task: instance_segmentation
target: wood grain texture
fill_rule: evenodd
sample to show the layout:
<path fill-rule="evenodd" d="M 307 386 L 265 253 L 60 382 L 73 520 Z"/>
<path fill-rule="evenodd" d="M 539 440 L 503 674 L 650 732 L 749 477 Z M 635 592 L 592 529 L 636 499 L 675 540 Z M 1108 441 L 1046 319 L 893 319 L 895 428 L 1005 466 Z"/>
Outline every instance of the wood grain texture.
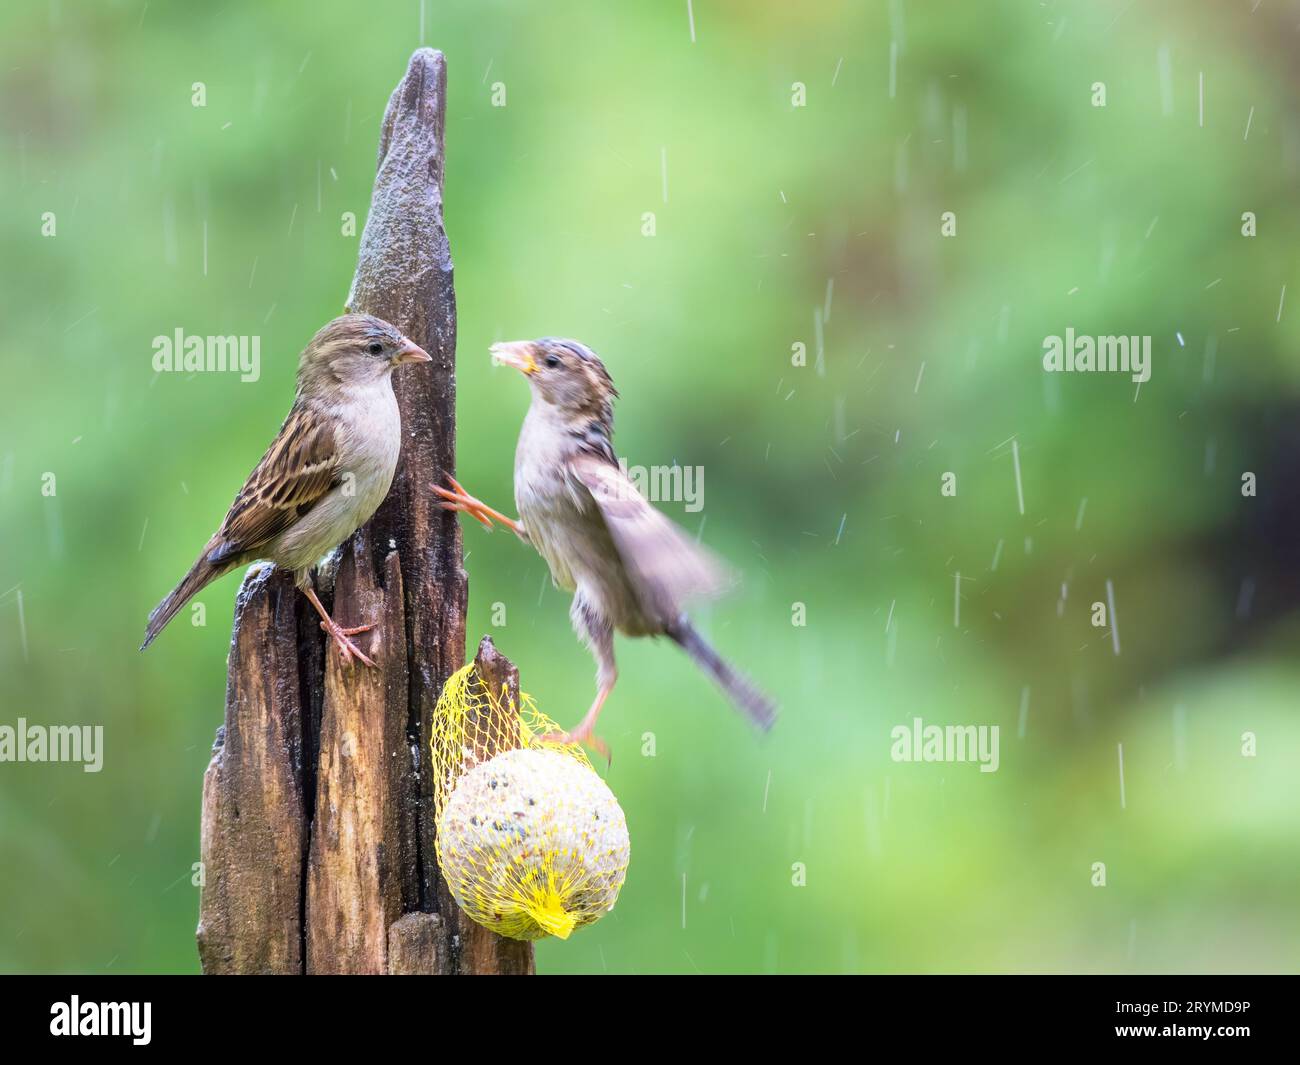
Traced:
<path fill-rule="evenodd" d="M 347 628 L 371 622 L 376 627 L 364 635 L 367 651 L 379 668 L 343 663 L 340 654 L 328 654 L 314 811 L 307 868 L 306 919 L 306 968 L 308 973 L 384 973 L 387 969 L 388 926 L 400 917 L 408 900 L 403 889 L 412 890 L 416 857 L 400 832 L 404 810 L 410 808 L 414 798 L 407 741 L 407 663 L 406 630 L 400 567 L 395 550 L 385 557 L 381 574 L 370 569 L 369 530 L 361 530 L 342 559 L 335 584 L 334 618 Z"/>
<path fill-rule="evenodd" d="M 268 566 L 247 575 L 238 595 L 236 624 L 231 644 L 226 717 L 204 777 L 200 853 L 203 872 L 197 937 L 202 968 L 209 973 L 300 973 L 303 969 L 301 905 L 302 878 L 307 829 L 303 791 L 302 727 L 296 610 L 298 594 L 289 575 Z"/>
<path fill-rule="evenodd" d="M 467 589 L 457 517 L 438 508 L 429 487 L 455 469 L 455 368 L 456 316 L 452 261 L 442 214 L 446 69 L 442 53 L 421 48 L 390 98 L 381 129 L 377 175 L 347 308 L 387 319 L 427 351 L 434 361 L 393 377 L 402 421 L 402 450 L 391 492 L 369 523 L 344 544 L 317 584 L 323 603 L 345 627 L 374 622 L 377 629 L 355 638 L 380 667 L 343 666 L 287 575 L 268 571 L 246 579 L 237 604 L 230 662 L 225 724 L 203 785 L 202 850 L 207 880 L 202 892 L 199 947 L 204 972 L 361 973 L 531 973 L 532 946 L 502 939 L 463 917 L 438 877 L 428 754 L 432 713 L 445 680 L 464 660 Z M 513 666 L 493 650 L 482 667 L 518 686 Z"/>
<path fill-rule="evenodd" d="M 442 54 L 424 48 L 414 54 L 405 77 L 392 94 L 382 123 L 377 180 L 348 303 L 349 309 L 379 316 L 398 326 L 429 353 L 433 363 L 393 377 L 402 418 L 403 450 L 390 494 L 371 521 L 377 545 L 398 544 L 406 598 L 410 653 L 409 730 L 420 762 L 427 758 L 432 714 L 444 682 L 464 662 L 467 579 L 463 569 L 460 525 L 453 514 L 439 508 L 430 487 L 455 468 L 455 303 L 452 260 L 442 215 L 442 192 L 446 69 Z M 424 773 L 414 828 L 419 838 L 419 909 L 434 909 L 436 872 L 431 779 Z"/>
<path fill-rule="evenodd" d="M 442 955 L 445 942 L 445 933 L 439 916 L 433 913 L 413 912 L 404 915 L 390 926 L 388 937 L 388 974 L 393 975 L 417 975 L 443 972 Z"/>

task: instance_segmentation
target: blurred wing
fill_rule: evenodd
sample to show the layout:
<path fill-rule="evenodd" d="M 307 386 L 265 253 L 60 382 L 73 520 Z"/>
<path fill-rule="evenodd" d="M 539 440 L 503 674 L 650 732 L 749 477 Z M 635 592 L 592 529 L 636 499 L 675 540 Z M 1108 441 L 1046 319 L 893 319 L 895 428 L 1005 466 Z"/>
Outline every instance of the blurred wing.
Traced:
<path fill-rule="evenodd" d="M 206 560 L 216 563 L 242 555 L 254 556 L 274 538 L 310 510 L 340 480 L 338 454 L 333 423 L 307 408 L 295 406 L 270 447 L 239 492 L 216 538 L 217 542 Z"/>
<path fill-rule="evenodd" d="M 648 503 L 619 467 L 595 455 L 581 454 L 568 461 L 572 476 L 589 492 L 603 518 L 621 558 L 645 609 L 663 620 L 674 620 L 687 600 L 720 595 L 737 583 L 731 571 Z"/>

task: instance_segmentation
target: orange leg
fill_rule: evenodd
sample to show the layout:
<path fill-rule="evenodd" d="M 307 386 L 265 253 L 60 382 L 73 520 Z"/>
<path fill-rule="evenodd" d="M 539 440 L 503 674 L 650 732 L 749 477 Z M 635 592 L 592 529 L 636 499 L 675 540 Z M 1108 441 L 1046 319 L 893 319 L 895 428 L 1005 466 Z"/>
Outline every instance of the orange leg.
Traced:
<path fill-rule="evenodd" d="M 603 740 L 594 734 L 594 727 L 606 700 L 613 688 L 615 682 L 611 681 L 600 688 L 592 705 L 580 724 L 574 729 L 566 733 L 551 733 L 543 736 L 542 741 L 562 744 L 585 743 L 602 756 L 608 764 L 611 760 L 610 748 Z"/>
<path fill-rule="evenodd" d="M 447 510 L 465 512 L 489 529 L 493 527 L 494 520 L 522 537 L 524 533 L 522 526 L 514 520 L 488 506 L 476 498 L 468 494 L 454 478 L 448 475 L 448 480 L 454 489 L 449 489 L 436 485 L 432 486 L 435 493 L 442 497 L 441 507 Z"/>
<path fill-rule="evenodd" d="M 323 606 L 310 585 L 302 589 L 322 619 L 320 627 L 332 637 L 346 665 L 354 655 L 367 666 L 375 667 L 376 663 L 362 652 L 348 637 L 368 631 L 375 626 L 371 624 L 349 628 L 345 628 L 335 623 Z"/>

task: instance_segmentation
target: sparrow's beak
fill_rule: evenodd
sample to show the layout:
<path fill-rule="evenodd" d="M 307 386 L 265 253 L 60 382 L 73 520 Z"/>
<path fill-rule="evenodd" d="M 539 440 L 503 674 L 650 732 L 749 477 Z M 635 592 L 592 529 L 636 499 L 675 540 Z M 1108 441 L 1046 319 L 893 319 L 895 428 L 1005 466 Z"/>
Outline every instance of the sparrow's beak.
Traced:
<path fill-rule="evenodd" d="M 404 345 L 392 356 L 393 365 L 398 365 L 408 363 L 431 362 L 431 356 L 423 349 L 408 339 L 404 339 Z"/>
<path fill-rule="evenodd" d="M 514 342 L 497 343 L 491 346 L 490 350 L 492 358 L 495 363 L 514 367 L 526 375 L 531 375 L 537 372 L 538 368 L 534 356 L 535 344 L 531 341 L 518 341 Z"/>

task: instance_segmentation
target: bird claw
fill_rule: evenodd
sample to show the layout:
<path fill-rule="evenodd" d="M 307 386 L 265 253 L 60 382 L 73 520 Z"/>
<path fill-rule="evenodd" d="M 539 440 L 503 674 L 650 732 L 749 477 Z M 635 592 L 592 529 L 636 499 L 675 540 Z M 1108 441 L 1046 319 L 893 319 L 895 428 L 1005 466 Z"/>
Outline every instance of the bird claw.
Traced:
<path fill-rule="evenodd" d="M 563 745 L 584 744 L 588 746 L 602 757 L 608 766 L 612 764 L 612 756 L 610 747 L 604 740 L 595 735 L 592 727 L 581 727 L 570 732 L 558 732 L 548 733 L 542 736 L 540 742 Z"/>
<path fill-rule="evenodd" d="M 442 498 L 439 505 L 442 509 L 467 513 L 489 530 L 494 529 L 494 521 L 503 525 L 519 534 L 520 528 L 518 523 L 498 512 L 467 492 L 452 476 L 447 475 L 447 479 L 453 488 L 449 489 L 436 484 L 431 486 L 433 491 Z"/>
<path fill-rule="evenodd" d="M 432 485 L 433 491 L 444 499 L 439 504 L 444 510 L 465 512 L 489 529 L 493 528 L 492 520 L 486 513 L 484 504 L 467 493 L 450 475 L 448 479 L 454 487 L 454 491 L 438 485 Z"/>
<path fill-rule="evenodd" d="M 345 628 L 334 623 L 321 620 L 320 628 L 332 637 L 344 663 L 349 664 L 354 656 L 367 666 L 377 668 L 376 663 L 363 652 L 349 637 L 373 629 L 375 625 L 371 624 L 349 628 Z"/>
<path fill-rule="evenodd" d="M 481 523 L 484 527 L 490 531 L 494 528 L 493 523 L 480 511 L 469 504 L 445 501 L 438 504 L 443 510 L 466 513 Z"/>

